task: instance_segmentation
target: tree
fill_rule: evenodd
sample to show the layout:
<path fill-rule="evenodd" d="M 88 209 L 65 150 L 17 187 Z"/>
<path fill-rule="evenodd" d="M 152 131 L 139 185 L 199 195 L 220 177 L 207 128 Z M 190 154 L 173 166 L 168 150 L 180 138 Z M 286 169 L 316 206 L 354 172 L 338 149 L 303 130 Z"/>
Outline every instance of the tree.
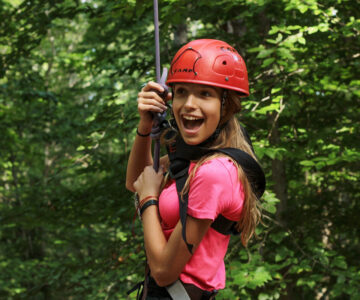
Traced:
<path fill-rule="evenodd" d="M 136 129 L 137 119 L 135 100 L 141 83 L 154 78 L 154 57 L 152 3 L 147 1 L 8 1 L 1 0 L 0 15 L 5 21 L 0 24 L 0 88 L 0 154 L 0 298 L 13 299 L 126 299 L 126 290 L 142 279 L 144 256 L 141 244 L 141 228 L 136 221 L 133 226 L 136 237 L 131 234 L 133 209 L 131 194 L 125 190 L 125 171 L 127 158 Z M 357 43 L 359 36 L 359 12 L 355 1 L 332 0 L 328 1 L 300 0 L 210 1 L 165 0 L 160 2 L 162 63 L 168 66 L 180 43 L 195 38 L 213 38 L 224 39 L 235 47 L 245 59 L 249 72 L 251 95 L 244 102 L 240 119 L 250 133 L 258 156 L 267 174 L 268 186 L 263 201 L 265 224 L 258 231 L 260 240 L 254 240 L 248 249 L 241 248 L 238 238 L 233 238 L 227 259 L 228 271 L 227 287 L 217 299 L 357 299 L 359 295 L 359 191 L 357 180 L 359 176 L 358 126 L 359 102 L 359 57 Z"/>

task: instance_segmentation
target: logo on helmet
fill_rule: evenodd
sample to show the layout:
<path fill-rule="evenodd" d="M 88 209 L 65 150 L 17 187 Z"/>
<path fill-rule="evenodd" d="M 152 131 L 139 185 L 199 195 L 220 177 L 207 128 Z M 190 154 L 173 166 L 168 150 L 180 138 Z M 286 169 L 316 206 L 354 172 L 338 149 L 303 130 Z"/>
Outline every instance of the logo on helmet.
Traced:
<path fill-rule="evenodd" d="M 173 73 L 180 72 L 193 72 L 193 69 L 189 69 L 185 68 L 184 69 L 178 68 L 180 69 L 175 69 L 174 68 Z"/>
<path fill-rule="evenodd" d="M 183 52 L 182 51 L 172 64 L 170 70 L 171 74 L 180 73 L 193 73 L 197 76 L 197 72 L 195 70 L 196 64 L 198 60 L 202 57 L 200 53 L 196 50 L 191 47 L 187 47 Z M 188 66 L 184 66 L 184 64 L 188 64 Z"/>

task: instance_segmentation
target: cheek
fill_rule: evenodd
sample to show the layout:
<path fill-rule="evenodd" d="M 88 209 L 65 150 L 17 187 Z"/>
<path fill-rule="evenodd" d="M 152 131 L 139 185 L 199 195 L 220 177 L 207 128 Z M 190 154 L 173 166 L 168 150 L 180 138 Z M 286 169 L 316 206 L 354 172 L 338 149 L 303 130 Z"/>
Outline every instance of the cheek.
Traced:
<path fill-rule="evenodd" d="M 217 127 L 220 121 L 220 116 L 219 114 L 215 114 L 210 117 L 212 118 L 208 118 L 208 124 L 207 122 L 208 126 L 207 124 L 209 130 L 214 132 Z"/>
<path fill-rule="evenodd" d="M 179 109 L 180 109 L 179 106 L 178 101 L 173 101 L 172 104 L 172 112 L 175 118 L 178 119 Z"/>
<path fill-rule="evenodd" d="M 171 104 L 172 106 L 173 111 L 178 110 L 178 105 L 179 107 L 178 102 L 179 101 L 173 100 Z"/>
<path fill-rule="evenodd" d="M 207 111 L 208 118 L 210 119 L 217 124 L 220 120 L 221 116 L 221 108 L 219 104 L 217 103 L 209 107 Z"/>

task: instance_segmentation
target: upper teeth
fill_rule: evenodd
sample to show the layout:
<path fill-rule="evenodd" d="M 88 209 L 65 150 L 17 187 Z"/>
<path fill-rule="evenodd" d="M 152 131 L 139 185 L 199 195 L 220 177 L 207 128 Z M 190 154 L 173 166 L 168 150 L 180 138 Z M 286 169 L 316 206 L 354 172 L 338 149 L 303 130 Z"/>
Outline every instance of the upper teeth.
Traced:
<path fill-rule="evenodd" d="M 202 118 L 191 116 L 183 116 L 184 119 L 189 120 L 198 120 Z"/>

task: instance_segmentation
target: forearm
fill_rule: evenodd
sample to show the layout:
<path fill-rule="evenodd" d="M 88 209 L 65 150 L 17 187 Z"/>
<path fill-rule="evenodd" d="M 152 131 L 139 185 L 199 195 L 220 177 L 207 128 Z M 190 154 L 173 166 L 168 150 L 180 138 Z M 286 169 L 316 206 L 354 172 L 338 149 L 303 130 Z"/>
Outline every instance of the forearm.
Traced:
<path fill-rule="evenodd" d="M 160 219 L 157 206 L 154 205 L 147 208 L 144 212 L 142 216 L 143 229 L 144 235 L 144 240 L 146 252 L 150 268 L 154 270 L 159 267 L 164 259 L 164 252 L 167 242 L 163 233 L 160 223 Z"/>
<path fill-rule="evenodd" d="M 165 286 L 174 282 L 179 276 L 186 262 L 190 256 L 188 255 L 183 256 L 179 260 L 179 251 L 181 251 L 181 247 L 179 247 L 180 239 L 173 239 L 172 242 L 168 242 L 165 237 L 160 224 L 160 220 L 157 206 L 152 206 L 147 208 L 142 217 L 144 236 L 144 240 L 148 264 L 150 268 L 152 276 L 160 286 Z"/>
<path fill-rule="evenodd" d="M 151 152 L 151 140 L 150 136 L 146 137 L 142 137 L 138 135 L 136 135 L 129 157 L 127 168 L 126 179 L 126 188 L 134 193 L 134 190 L 133 184 L 146 166 L 151 165 L 153 162 Z M 141 120 L 138 127 L 138 131 L 142 134 L 148 134 L 151 130 L 151 124 L 144 124 Z"/>

